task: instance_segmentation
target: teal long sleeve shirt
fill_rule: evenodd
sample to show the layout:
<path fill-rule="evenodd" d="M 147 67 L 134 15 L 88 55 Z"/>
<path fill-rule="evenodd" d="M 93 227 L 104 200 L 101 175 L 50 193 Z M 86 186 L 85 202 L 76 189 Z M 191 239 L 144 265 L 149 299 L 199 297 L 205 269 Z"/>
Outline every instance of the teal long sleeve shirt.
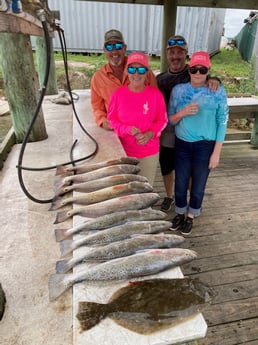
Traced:
<path fill-rule="evenodd" d="M 183 84 L 179 84 L 174 87 L 171 92 L 168 108 L 168 114 L 172 116 L 172 124 L 173 122 L 173 115 L 184 108 L 186 106 L 191 103 L 198 103 L 199 108 L 197 114 L 183 117 L 175 126 L 175 130 L 176 136 L 182 140 L 189 142 L 193 142 L 203 140 L 213 140 L 219 142 L 223 142 L 225 137 L 229 110 L 227 103 L 227 97 L 225 89 L 222 84 L 217 91 L 213 92 L 206 86 L 198 88 L 192 87 L 190 83 L 185 83 Z"/>

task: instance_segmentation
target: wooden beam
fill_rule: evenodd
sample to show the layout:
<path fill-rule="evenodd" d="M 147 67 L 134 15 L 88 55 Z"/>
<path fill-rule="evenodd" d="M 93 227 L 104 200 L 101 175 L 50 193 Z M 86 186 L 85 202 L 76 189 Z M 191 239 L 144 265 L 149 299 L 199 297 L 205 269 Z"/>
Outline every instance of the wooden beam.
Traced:
<path fill-rule="evenodd" d="M 233 0 L 199 0 L 195 1 L 191 0 L 177 0 L 177 5 L 179 6 L 200 7 L 223 8 L 246 9 L 258 9 L 258 5 L 257 0 L 244 0 L 246 1 L 241 0 L 237 0 L 231 1 Z"/>
<path fill-rule="evenodd" d="M 21 14 L 5 13 L 1 13 L 0 11 L 0 33 L 16 33 L 27 34 L 35 36 L 43 36 L 44 34 L 41 21 L 33 16 L 25 12 L 19 13 Z"/>
<path fill-rule="evenodd" d="M 176 6 L 199 7 L 224 8 L 245 9 L 258 9 L 258 5 L 257 0 L 233 0 L 235 1 L 229 0 L 176 0 Z M 150 5 L 164 5 L 164 0 L 108 0 L 104 2 L 121 3 L 141 4 Z M 74 0 L 77 1 L 90 1 L 103 2 L 103 0 Z"/>

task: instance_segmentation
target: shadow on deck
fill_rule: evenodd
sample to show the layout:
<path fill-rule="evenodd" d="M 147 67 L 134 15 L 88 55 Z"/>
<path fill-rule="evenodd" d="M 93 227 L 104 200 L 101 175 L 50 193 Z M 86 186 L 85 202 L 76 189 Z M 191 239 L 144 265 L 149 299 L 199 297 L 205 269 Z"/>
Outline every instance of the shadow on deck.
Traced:
<path fill-rule="evenodd" d="M 258 150 L 254 150 L 250 144 L 224 144 L 220 166 L 211 173 L 207 184 L 201 217 L 195 218 L 193 231 L 184 243 L 184 247 L 194 249 L 199 255 L 198 259 L 181 267 L 184 274 L 193 277 L 197 277 L 214 288 L 216 296 L 212 302 L 203 312 L 204 317 L 208 325 L 208 332 L 205 338 L 198 341 L 198 345 L 209 345 L 258 344 L 258 213 Z M 154 189 L 163 197 L 164 193 L 162 178 L 158 169 L 154 185 Z M 174 214 L 173 210 L 168 213 L 169 220 Z"/>

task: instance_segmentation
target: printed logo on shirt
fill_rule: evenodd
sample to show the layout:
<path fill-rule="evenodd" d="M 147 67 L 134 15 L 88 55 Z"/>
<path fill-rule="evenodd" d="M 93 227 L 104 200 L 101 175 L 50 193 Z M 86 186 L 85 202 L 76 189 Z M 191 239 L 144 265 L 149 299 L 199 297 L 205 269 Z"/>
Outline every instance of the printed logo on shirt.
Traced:
<path fill-rule="evenodd" d="M 148 102 L 147 100 L 145 104 L 144 102 L 143 109 L 143 114 L 147 114 L 149 110 Z"/>

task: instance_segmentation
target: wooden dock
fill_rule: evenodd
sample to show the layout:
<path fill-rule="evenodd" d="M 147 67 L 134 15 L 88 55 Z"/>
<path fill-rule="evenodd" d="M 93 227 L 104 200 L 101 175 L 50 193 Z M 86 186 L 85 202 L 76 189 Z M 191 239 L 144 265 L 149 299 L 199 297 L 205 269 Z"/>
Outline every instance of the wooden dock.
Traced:
<path fill-rule="evenodd" d="M 186 239 L 184 247 L 196 250 L 199 255 L 198 260 L 182 266 L 183 274 L 193 277 L 197 277 L 212 287 L 216 295 L 211 304 L 207 306 L 203 312 L 204 317 L 208 325 L 208 330 L 206 338 L 198 340 L 198 345 L 229 345 L 244 344 L 253 345 L 258 344 L 258 150 L 253 149 L 249 143 L 233 144 L 224 144 L 220 166 L 211 173 L 207 184 L 201 217 L 195 218 L 193 232 Z M 154 185 L 154 189 L 163 197 L 164 193 L 162 178 L 158 169 Z M 170 220 L 175 214 L 173 210 L 167 214 Z"/>

